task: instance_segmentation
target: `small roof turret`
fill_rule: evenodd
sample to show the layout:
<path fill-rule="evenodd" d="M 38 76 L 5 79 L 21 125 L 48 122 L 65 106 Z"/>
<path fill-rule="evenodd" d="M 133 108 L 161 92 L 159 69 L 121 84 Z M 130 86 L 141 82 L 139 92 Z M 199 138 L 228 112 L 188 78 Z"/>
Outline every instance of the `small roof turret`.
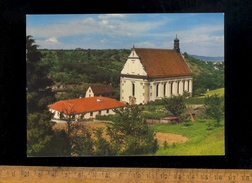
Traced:
<path fill-rule="evenodd" d="M 174 49 L 179 53 L 180 52 L 179 43 L 179 38 L 178 40 L 177 35 L 176 33 L 176 38 L 174 40 Z"/>
<path fill-rule="evenodd" d="M 176 38 L 174 40 L 175 42 L 179 42 L 179 38 L 178 40 L 177 35 L 176 33 Z"/>

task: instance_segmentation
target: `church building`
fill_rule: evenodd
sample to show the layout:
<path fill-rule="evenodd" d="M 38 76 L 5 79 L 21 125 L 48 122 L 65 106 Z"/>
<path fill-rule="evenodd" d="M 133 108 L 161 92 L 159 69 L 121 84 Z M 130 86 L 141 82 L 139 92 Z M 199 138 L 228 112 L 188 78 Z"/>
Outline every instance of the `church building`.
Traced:
<path fill-rule="evenodd" d="M 182 95 L 186 90 L 191 96 L 192 92 L 192 72 L 180 51 L 179 44 L 179 40 L 176 35 L 173 49 L 164 49 L 142 48 L 137 48 L 133 47 L 121 72 L 120 79 L 120 101 L 129 103 L 130 104 L 145 104 L 152 101 L 166 97 L 170 97 L 173 95 Z"/>

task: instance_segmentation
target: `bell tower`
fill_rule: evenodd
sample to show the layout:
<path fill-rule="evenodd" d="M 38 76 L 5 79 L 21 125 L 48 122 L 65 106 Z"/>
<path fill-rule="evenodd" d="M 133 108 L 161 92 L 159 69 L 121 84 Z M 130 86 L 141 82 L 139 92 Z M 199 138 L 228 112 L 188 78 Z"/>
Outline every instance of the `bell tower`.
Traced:
<path fill-rule="evenodd" d="M 177 35 L 176 33 L 176 38 L 174 40 L 174 49 L 179 53 L 180 52 L 179 43 L 179 38 L 178 40 Z"/>

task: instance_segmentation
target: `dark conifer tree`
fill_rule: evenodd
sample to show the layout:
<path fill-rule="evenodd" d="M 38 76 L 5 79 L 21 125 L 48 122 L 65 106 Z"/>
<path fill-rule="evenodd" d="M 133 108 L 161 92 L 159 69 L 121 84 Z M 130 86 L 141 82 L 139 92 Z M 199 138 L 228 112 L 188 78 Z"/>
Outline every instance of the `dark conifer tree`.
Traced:
<path fill-rule="evenodd" d="M 43 56 L 38 50 L 38 45 L 35 44 L 35 40 L 31 36 L 27 36 L 26 41 L 26 56 L 27 78 L 26 88 L 27 92 L 27 156 L 46 156 L 46 148 L 53 136 L 52 125 L 53 125 L 50 121 L 52 116 L 48 109 L 48 105 L 55 101 L 54 93 L 52 91 L 50 86 L 54 83 L 46 76 L 49 72 L 49 66 L 41 62 Z"/>

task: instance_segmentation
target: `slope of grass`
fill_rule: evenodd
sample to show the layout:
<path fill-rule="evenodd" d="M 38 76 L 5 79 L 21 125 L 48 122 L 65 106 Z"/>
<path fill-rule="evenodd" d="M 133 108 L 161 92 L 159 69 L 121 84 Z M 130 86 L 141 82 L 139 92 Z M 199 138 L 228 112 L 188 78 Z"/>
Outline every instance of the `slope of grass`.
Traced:
<path fill-rule="evenodd" d="M 184 143 L 178 143 L 171 146 L 169 146 L 165 150 L 163 146 L 161 146 L 157 152 L 156 155 L 166 155 L 164 156 L 171 155 L 224 155 L 225 151 L 224 140 L 224 129 L 223 120 L 221 124 L 223 126 L 219 127 L 214 127 L 211 131 L 207 131 L 206 129 L 206 125 L 207 124 L 198 122 L 190 123 L 190 126 L 186 127 L 182 124 L 175 125 L 169 124 L 157 124 L 151 127 L 157 132 L 169 133 L 178 134 L 186 137 L 190 140 Z"/>
<path fill-rule="evenodd" d="M 197 97 L 199 98 L 203 98 L 208 95 L 210 96 L 216 94 L 220 96 L 224 96 L 224 88 L 220 88 L 218 89 L 207 91 L 205 95 L 203 96 Z"/>
<path fill-rule="evenodd" d="M 224 96 L 224 88 L 220 88 L 218 89 L 207 91 L 205 95 L 197 97 L 194 97 L 186 99 L 186 103 L 191 105 L 194 104 L 204 104 L 205 97 L 208 95 L 210 96 L 216 94 L 220 96 Z"/>

